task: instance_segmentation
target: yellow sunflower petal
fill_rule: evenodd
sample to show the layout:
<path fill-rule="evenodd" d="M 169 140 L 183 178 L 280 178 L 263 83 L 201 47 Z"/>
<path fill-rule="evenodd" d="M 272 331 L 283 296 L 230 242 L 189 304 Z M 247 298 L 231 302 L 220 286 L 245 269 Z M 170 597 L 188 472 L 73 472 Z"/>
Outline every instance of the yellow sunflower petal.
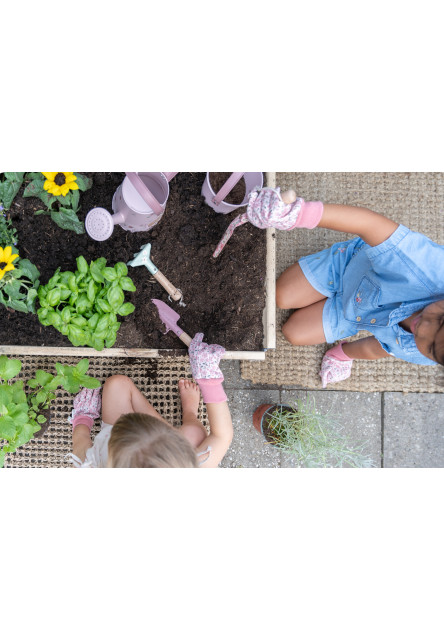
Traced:
<path fill-rule="evenodd" d="M 69 188 L 72 190 L 78 190 L 79 188 L 79 186 L 75 183 L 69 183 Z"/>
<path fill-rule="evenodd" d="M 4 252 L 2 247 L 0 247 L 0 263 L 5 261 L 4 258 Z"/>
<path fill-rule="evenodd" d="M 7 264 L 4 268 L 3 271 L 5 272 L 10 271 L 15 269 L 15 266 L 11 264 Z"/>
<path fill-rule="evenodd" d="M 66 183 L 70 184 L 74 184 L 77 179 L 77 175 L 76 177 L 73 173 L 72 175 L 68 176 L 65 177 Z"/>
<path fill-rule="evenodd" d="M 61 189 L 59 185 L 54 184 L 54 185 L 50 192 L 54 195 L 57 196 L 61 195 Z"/>
<path fill-rule="evenodd" d="M 45 190 L 51 192 L 51 190 L 55 185 L 54 181 L 46 180 L 43 186 Z"/>
<path fill-rule="evenodd" d="M 74 175 L 74 173 L 72 172 L 63 172 L 64 175 L 66 180 L 71 180 Z"/>
<path fill-rule="evenodd" d="M 0 280 L 3 278 L 5 273 L 4 270 L 0 269 Z"/>
<path fill-rule="evenodd" d="M 3 260 L 4 262 L 8 262 L 12 253 L 11 246 L 8 246 L 4 248 L 3 253 Z"/>
<path fill-rule="evenodd" d="M 12 254 L 9 260 L 10 263 L 12 263 L 15 259 L 19 257 L 19 254 Z"/>
<path fill-rule="evenodd" d="M 57 172 L 41 172 L 45 177 L 48 180 L 52 182 L 54 181 L 55 177 L 57 174 Z"/>
<path fill-rule="evenodd" d="M 66 196 L 69 191 L 69 187 L 66 183 L 60 186 L 61 194 L 62 196 Z"/>

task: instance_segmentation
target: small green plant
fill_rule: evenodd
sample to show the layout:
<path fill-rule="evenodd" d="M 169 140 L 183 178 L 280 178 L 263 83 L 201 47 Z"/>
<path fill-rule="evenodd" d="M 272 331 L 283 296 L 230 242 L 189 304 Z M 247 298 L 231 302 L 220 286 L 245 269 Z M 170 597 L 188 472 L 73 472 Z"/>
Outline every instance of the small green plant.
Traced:
<path fill-rule="evenodd" d="M 1 213 L 5 208 L 0 204 L 0 247 L 11 246 L 15 246 L 18 241 L 18 237 L 17 230 L 13 226 L 11 222 L 7 217 L 5 213 Z"/>
<path fill-rule="evenodd" d="M 36 211 L 35 215 L 44 214 L 51 215 L 52 220 L 61 228 L 72 230 L 79 235 L 85 232 L 84 223 L 80 221 L 77 214 L 79 207 L 80 191 L 84 192 L 92 186 L 92 180 L 80 173 L 66 172 L 32 172 L 27 174 L 25 178 L 29 183 L 26 187 L 23 194 L 24 197 L 38 197 L 47 208 Z"/>
<path fill-rule="evenodd" d="M 99 351 L 114 346 L 120 324 L 116 315 L 127 316 L 135 310 L 134 304 L 124 301 L 124 291 L 135 291 L 136 288 L 131 278 L 127 277 L 128 269 L 124 262 L 119 262 L 113 267 L 107 267 L 105 258 L 100 258 L 88 264 L 83 255 L 76 258 L 77 270 L 60 272 L 60 267 L 46 285 L 41 285 L 38 290 L 38 296 L 40 307 L 37 312 L 40 322 L 45 326 L 53 326 L 70 340 L 74 346 L 88 345 Z"/>
<path fill-rule="evenodd" d="M 6 172 L 0 175 L 0 202 L 7 211 L 9 209 L 23 182 L 24 172 Z M 3 181 L 1 178 L 3 176 Z"/>
<path fill-rule="evenodd" d="M 40 274 L 36 266 L 27 259 L 20 259 L 19 254 L 13 254 L 10 246 L 4 248 L 0 246 L 0 302 L 5 306 L 26 313 L 31 312 L 36 313 L 35 304 Z M 13 263 L 18 258 L 17 262 Z"/>
<path fill-rule="evenodd" d="M 269 442 L 285 453 L 295 458 L 298 466 L 313 467 L 369 467 L 374 466 L 373 462 L 364 452 L 365 442 L 360 446 L 352 446 L 346 436 L 341 432 L 342 428 L 333 416 L 320 414 L 316 409 L 314 399 L 309 398 L 287 405 L 279 405 L 269 414 L 264 414 L 264 434 Z"/>
<path fill-rule="evenodd" d="M 63 365 L 59 363 L 54 364 L 58 375 L 55 376 L 43 370 L 37 370 L 34 377 L 28 381 L 27 385 L 31 391 L 25 391 L 25 385 L 23 380 L 11 381 L 21 372 L 22 362 L 17 359 L 11 359 L 4 355 L 0 355 L 0 468 L 4 465 L 5 454 L 14 452 L 18 447 L 28 442 L 47 420 L 43 413 L 50 408 L 51 403 L 55 398 L 55 390 L 60 387 L 71 393 L 77 393 L 81 386 L 92 389 L 100 387 L 100 381 L 86 374 L 89 364 L 88 359 L 82 359 L 74 366 Z"/>

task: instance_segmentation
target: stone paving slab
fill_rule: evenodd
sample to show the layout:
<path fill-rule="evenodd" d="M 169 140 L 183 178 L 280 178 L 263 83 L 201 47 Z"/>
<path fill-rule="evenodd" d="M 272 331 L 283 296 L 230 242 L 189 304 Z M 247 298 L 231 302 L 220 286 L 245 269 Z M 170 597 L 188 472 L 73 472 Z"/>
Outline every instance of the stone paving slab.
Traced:
<path fill-rule="evenodd" d="M 350 444 L 356 446 L 366 443 L 364 452 L 371 457 L 375 466 L 380 468 L 382 447 L 381 440 L 381 393 L 368 393 L 324 390 L 322 391 L 310 391 L 307 395 L 314 400 L 316 407 L 320 413 L 326 414 L 331 413 L 343 427 L 343 432 L 349 439 Z M 290 390 L 282 390 L 281 395 L 282 403 L 290 402 L 303 397 L 306 392 Z M 281 464 L 283 467 L 294 466 L 294 462 L 288 457 L 282 456 Z"/>
<path fill-rule="evenodd" d="M 397 392 L 385 392 L 384 397 L 384 405 L 383 420 L 384 428 L 383 467 L 420 467 L 425 468 L 444 467 L 444 396 L 440 394 L 405 394 Z"/>
<path fill-rule="evenodd" d="M 259 405 L 265 403 L 279 403 L 279 390 L 247 390 L 243 389 L 237 390 L 225 387 L 234 427 L 234 437 L 231 445 L 220 466 L 225 467 L 280 467 L 280 453 L 266 442 L 262 435 L 255 430 L 252 423 L 252 414 Z"/>

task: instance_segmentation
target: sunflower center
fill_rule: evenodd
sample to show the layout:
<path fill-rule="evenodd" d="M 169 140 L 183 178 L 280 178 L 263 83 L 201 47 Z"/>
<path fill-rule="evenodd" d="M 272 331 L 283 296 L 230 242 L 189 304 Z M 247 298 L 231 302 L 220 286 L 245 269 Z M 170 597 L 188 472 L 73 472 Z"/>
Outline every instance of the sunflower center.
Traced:
<path fill-rule="evenodd" d="M 0 270 L 3 270 L 7 265 L 7 263 L 5 262 L 0 262 Z"/>
<path fill-rule="evenodd" d="M 59 186 L 62 186 L 64 183 L 65 185 L 65 176 L 63 173 L 59 173 L 55 176 L 54 180 L 55 184 Z"/>

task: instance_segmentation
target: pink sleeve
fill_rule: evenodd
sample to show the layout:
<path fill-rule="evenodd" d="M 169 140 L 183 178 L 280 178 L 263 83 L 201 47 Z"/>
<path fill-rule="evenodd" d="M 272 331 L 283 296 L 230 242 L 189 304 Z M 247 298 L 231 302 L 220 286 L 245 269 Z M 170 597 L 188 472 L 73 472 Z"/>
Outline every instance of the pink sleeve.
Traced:
<path fill-rule="evenodd" d="M 228 400 L 223 387 L 222 383 L 224 379 L 222 376 L 222 378 L 196 379 L 196 381 L 199 385 L 201 392 L 204 403 L 220 403 Z"/>
<path fill-rule="evenodd" d="M 312 229 L 316 227 L 319 223 L 322 217 L 324 206 L 322 202 L 318 201 L 312 202 L 303 202 L 301 209 L 296 222 L 292 229 L 297 228 L 305 228 Z"/>

